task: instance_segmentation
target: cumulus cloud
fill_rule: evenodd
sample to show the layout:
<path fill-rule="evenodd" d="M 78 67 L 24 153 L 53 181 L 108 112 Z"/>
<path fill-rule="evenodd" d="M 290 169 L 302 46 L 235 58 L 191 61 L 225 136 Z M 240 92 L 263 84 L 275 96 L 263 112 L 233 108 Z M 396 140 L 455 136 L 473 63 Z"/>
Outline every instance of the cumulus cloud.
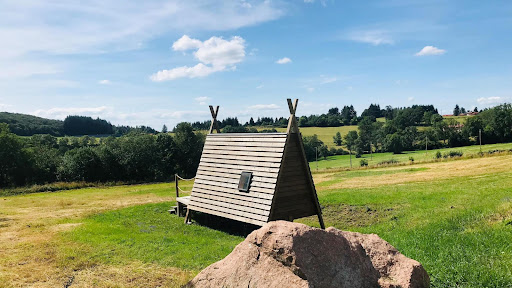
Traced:
<path fill-rule="evenodd" d="M 101 79 L 98 83 L 102 85 L 107 85 L 111 84 L 111 81 L 106 79 L 102 80 Z"/>
<path fill-rule="evenodd" d="M 480 105 L 489 104 L 496 104 L 503 103 L 509 100 L 511 98 L 507 97 L 502 97 L 495 96 L 491 97 L 482 97 L 477 99 L 477 101 Z"/>
<path fill-rule="evenodd" d="M 286 57 L 279 59 L 275 62 L 278 64 L 285 64 L 290 63 L 293 61 L 290 58 Z"/>
<path fill-rule="evenodd" d="M 211 98 L 206 96 L 202 96 L 200 97 L 196 97 L 194 100 L 200 105 L 205 105 L 208 103 L 205 101 L 209 101 Z"/>
<path fill-rule="evenodd" d="M 255 105 L 249 106 L 248 108 L 252 110 L 273 110 L 281 108 L 278 105 L 274 104 L 257 104 Z"/>
<path fill-rule="evenodd" d="M 425 46 L 422 50 L 416 53 L 415 56 L 424 56 L 437 55 L 441 55 L 446 53 L 446 50 L 437 48 L 438 47 L 432 46 Z"/>
<path fill-rule="evenodd" d="M 200 62 L 193 67 L 183 66 L 174 68 L 167 70 L 162 70 L 150 76 L 151 80 L 156 82 L 174 80 L 180 78 L 191 78 L 204 77 L 216 72 L 236 69 L 236 65 L 244 60 L 245 56 L 245 41 L 242 37 L 234 36 L 230 40 L 226 40 L 220 37 L 212 37 L 204 42 L 197 39 L 191 39 L 188 35 L 184 35 L 174 43 L 172 47 L 174 51 L 182 51 L 195 50 L 193 53 L 195 59 Z"/>
<path fill-rule="evenodd" d="M 394 40 L 391 37 L 387 31 L 381 30 L 358 30 L 349 32 L 346 36 L 347 39 L 352 41 L 370 44 L 376 46 L 384 44 L 394 44 Z"/>

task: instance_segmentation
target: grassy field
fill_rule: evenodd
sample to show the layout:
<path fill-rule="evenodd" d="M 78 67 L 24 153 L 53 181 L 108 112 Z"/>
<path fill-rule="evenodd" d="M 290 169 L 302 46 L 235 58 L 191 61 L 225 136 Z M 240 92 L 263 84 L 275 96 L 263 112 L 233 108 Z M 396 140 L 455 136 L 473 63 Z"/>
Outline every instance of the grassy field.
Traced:
<path fill-rule="evenodd" d="M 304 127 L 300 128 L 300 132 L 301 132 L 303 136 L 311 136 L 317 134 L 318 138 L 322 141 L 329 147 L 334 147 L 333 138 L 337 132 L 340 132 L 342 136 L 345 136 L 349 131 L 358 130 L 357 125 L 350 125 L 352 126 L 330 127 Z M 286 132 L 286 128 L 273 128 L 280 132 Z M 258 131 L 265 129 L 270 129 L 263 127 L 257 127 Z"/>
<path fill-rule="evenodd" d="M 401 163 L 410 163 L 409 157 L 413 157 L 415 162 L 433 161 L 435 156 L 438 151 L 443 154 L 452 151 L 460 151 L 464 153 L 464 156 L 468 156 L 473 154 L 477 154 L 480 150 L 480 145 L 472 145 L 474 146 L 469 146 L 453 148 L 448 148 L 424 151 L 406 151 L 401 154 L 383 153 L 364 154 L 361 158 L 356 158 L 352 154 L 352 167 L 360 167 L 360 162 L 363 158 L 368 161 L 369 166 L 375 166 L 383 161 L 394 160 L 398 161 Z M 312 171 L 318 170 L 342 168 L 350 168 L 350 155 L 338 155 L 334 156 L 330 156 L 325 159 L 322 159 L 316 162 L 310 162 L 310 167 Z M 482 145 L 482 152 L 494 150 L 505 150 L 512 149 L 512 143 L 504 143 L 500 144 L 494 144 Z"/>
<path fill-rule="evenodd" d="M 72 282 L 72 287 L 178 287 L 193 277 L 198 271 L 228 254 L 244 238 L 196 225 L 183 225 L 183 219 L 167 213 L 167 209 L 174 203 L 173 183 L 90 188 L 49 193 L 41 193 L 0 198 L 0 287 L 58 287 Z M 383 168 L 313 173 L 326 224 L 341 229 L 366 233 L 376 233 L 396 247 L 407 256 L 420 261 L 431 275 L 432 287 L 512 287 L 512 169 L 512 155 L 497 156 Z M 298 221 L 318 227 L 317 219 L 312 216 Z M 190 181 L 183 189 L 191 189 Z"/>

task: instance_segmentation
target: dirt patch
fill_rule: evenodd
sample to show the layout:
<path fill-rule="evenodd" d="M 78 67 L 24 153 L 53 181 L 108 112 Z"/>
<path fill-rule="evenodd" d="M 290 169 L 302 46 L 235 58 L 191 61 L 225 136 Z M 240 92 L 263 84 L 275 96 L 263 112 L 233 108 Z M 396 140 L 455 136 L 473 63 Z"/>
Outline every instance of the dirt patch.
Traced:
<path fill-rule="evenodd" d="M 353 227 L 367 227 L 379 223 L 392 220 L 396 218 L 395 215 L 397 211 L 396 208 L 386 207 L 377 207 L 369 205 L 362 205 L 362 206 L 343 204 L 336 204 L 330 205 L 331 204 L 323 206 L 322 210 L 322 214 L 325 222 L 335 226 L 344 228 Z M 314 222 L 317 218 L 317 216 L 312 216 L 305 218 L 306 222 L 310 220 Z"/>

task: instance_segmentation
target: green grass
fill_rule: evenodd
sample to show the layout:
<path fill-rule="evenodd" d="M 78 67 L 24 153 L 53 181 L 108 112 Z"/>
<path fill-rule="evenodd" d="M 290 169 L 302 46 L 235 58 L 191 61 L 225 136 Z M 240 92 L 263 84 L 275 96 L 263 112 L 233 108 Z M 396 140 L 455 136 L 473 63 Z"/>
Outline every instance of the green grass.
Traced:
<path fill-rule="evenodd" d="M 163 203 L 142 205 L 103 213 L 87 218 L 81 226 L 65 234 L 66 239 L 85 244 L 80 251 L 68 251 L 64 253 L 69 257 L 87 259 L 86 261 L 110 264 L 120 264 L 134 259 L 148 263 L 155 263 L 162 266 L 168 266 L 197 271 L 223 258 L 232 251 L 243 238 L 231 235 L 205 227 L 197 225 L 185 225 L 182 218 L 170 215 L 167 211 L 172 203 Z"/>
<path fill-rule="evenodd" d="M 405 255 L 417 260 L 424 265 L 431 277 L 432 287 L 512 287 L 512 215 L 512 169 L 504 173 L 487 173 L 478 177 L 466 176 L 431 182 L 403 183 L 399 185 L 386 185 L 369 188 L 361 188 L 322 190 L 319 194 L 319 199 L 323 207 L 326 225 L 342 229 L 367 233 L 375 233 L 392 244 Z M 319 225 L 313 216 L 302 222 L 312 225 Z M 335 176 L 338 181 L 349 171 Z M 403 171 L 394 170 L 399 174 Z"/>
<path fill-rule="evenodd" d="M 470 146 L 451 148 L 446 148 L 426 151 L 428 152 L 426 154 L 424 150 L 416 151 L 406 151 L 401 154 L 383 153 L 364 154 L 361 158 L 355 158 L 355 155 L 352 155 L 352 167 L 360 167 L 360 159 L 366 159 L 370 166 L 376 165 L 383 161 L 394 159 L 402 163 L 409 163 L 409 157 L 414 157 L 415 162 L 430 161 L 434 158 L 437 152 L 445 153 L 451 151 L 462 151 L 464 155 L 477 154 L 480 150 L 480 145 L 474 145 Z M 310 167 L 312 171 L 319 170 L 338 168 L 350 168 L 350 155 L 338 155 L 334 156 L 330 156 L 325 159 L 310 162 Z M 482 145 L 482 151 L 484 152 L 492 150 L 503 150 L 512 149 L 512 143 L 503 143 L 501 144 L 494 144 Z"/>
<path fill-rule="evenodd" d="M 331 127 L 301 127 L 300 130 L 303 136 L 313 136 L 315 133 L 321 141 L 329 147 L 335 147 L 335 144 L 333 142 L 333 137 L 337 132 L 341 133 L 342 137 L 346 135 L 350 131 L 357 131 L 358 129 L 357 125 L 349 125 L 351 126 Z M 255 127 L 260 131 L 264 129 L 272 129 L 272 127 L 263 127 L 257 126 L 259 127 Z M 280 132 L 286 132 L 286 128 L 273 128 Z"/>
<path fill-rule="evenodd" d="M 326 225 L 345 230 L 377 234 L 407 256 L 422 263 L 431 277 L 432 287 L 512 287 L 512 164 L 512 155 L 495 156 L 407 166 L 330 172 L 314 174 L 318 194 Z M 172 182 L 158 184 L 92 188 L 49 193 L 40 193 L 8 197 L 0 202 L 0 217 L 5 218 L 28 219 L 16 226 L 7 226 L 1 229 L 17 229 L 34 239 L 60 225 L 55 224 L 82 223 L 56 235 L 52 240 L 53 246 L 20 243 L 17 249 L 10 250 L 8 242 L 0 243 L 7 254 L 4 267 L 26 267 L 18 265 L 35 254 L 38 259 L 57 256 L 57 267 L 78 271 L 98 267 L 128 267 L 133 263 L 152 264 L 157 269 L 175 267 L 182 271 L 191 271 L 195 273 L 228 254 L 243 238 L 195 224 L 185 225 L 182 218 L 168 214 L 167 210 L 174 203 Z M 115 209 L 119 203 L 130 199 L 136 203 L 159 202 Z M 313 226 L 319 226 L 316 217 L 308 217 L 297 221 Z M 35 207 L 38 213 L 48 210 L 45 218 L 26 212 Z M 512 143 L 484 147 L 488 149 L 507 149 Z M 192 183 L 183 181 L 179 186 L 189 191 Z M 467 151 L 478 152 L 479 147 L 467 147 Z M 87 213 L 67 214 L 85 208 Z M 97 203 L 110 206 L 99 208 Z"/>
<path fill-rule="evenodd" d="M 447 119 L 454 119 L 458 122 L 464 124 L 467 118 L 470 117 L 474 117 L 472 116 L 446 116 L 442 118 Z"/>

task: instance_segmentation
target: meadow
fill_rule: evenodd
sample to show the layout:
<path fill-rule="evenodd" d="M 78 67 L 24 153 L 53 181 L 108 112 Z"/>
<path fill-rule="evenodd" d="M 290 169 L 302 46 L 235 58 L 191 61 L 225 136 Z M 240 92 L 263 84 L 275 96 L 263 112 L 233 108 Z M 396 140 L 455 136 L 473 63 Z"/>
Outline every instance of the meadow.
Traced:
<path fill-rule="evenodd" d="M 343 138 L 349 131 L 357 131 L 358 129 L 357 125 L 348 125 L 350 126 L 330 127 L 301 127 L 300 130 L 303 136 L 313 136 L 315 133 L 318 137 L 318 139 L 322 141 L 326 146 L 331 147 L 335 147 L 335 144 L 333 142 L 333 136 L 339 131 Z M 286 128 L 280 128 L 278 127 L 273 129 L 275 129 L 279 132 L 286 132 Z M 260 127 L 255 127 L 260 131 L 264 129 L 270 129 L 272 128 Z"/>
<path fill-rule="evenodd" d="M 0 198 L 0 269 L 0 286 L 11 287 L 29 286 L 46 287 L 62 286 L 70 283 L 75 287 L 179 287 L 208 265 L 226 256 L 244 238 L 195 224 L 185 225 L 182 218 L 168 214 L 167 210 L 175 203 L 173 183 L 162 183 L 79 189 L 49 193 L 38 193 Z M 326 224 L 339 229 L 377 234 L 400 250 L 405 255 L 421 262 L 430 274 L 433 287 L 512 287 L 512 173 L 511 154 L 429 163 L 416 163 L 412 165 L 349 170 L 345 171 L 325 170 L 313 174 Z M 319 227 L 315 216 L 297 221 Z M 190 190 L 192 182 L 179 182 L 184 190 Z"/>
<path fill-rule="evenodd" d="M 356 168 L 361 166 L 361 160 L 364 159 L 368 162 L 368 166 L 375 166 L 384 161 L 397 161 L 402 164 L 410 164 L 411 162 L 410 158 L 412 157 L 415 163 L 422 162 L 428 162 L 435 161 L 436 154 L 439 152 L 443 155 L 452 151 L 459 151 L 463 153 L 463 157 L 468 157 L 476 155 L 480 152 L 480 146 L 478 145 L 430 150 L 405 151 L 400 154 L 394 154 L 390 152 L 384 153 L 363 154 L 360 158 L 356 158 L 355 155 L 352 155 L 352 167 Z M 334 156 L 329 156 L 324 159 L 319 159 L 319 161 L 314 161 L 310 162 L 310 167 L 312 171 L 330 169 L 337 169 L 350 168 L 350 155 L 336 155 Z M 512 149 L 512 143 L 502 143 L 498 144 L 492 144 L 482 145 L 481 150 L 482 152 L 486 152 L 496 150 L 507 150 Z"/>

